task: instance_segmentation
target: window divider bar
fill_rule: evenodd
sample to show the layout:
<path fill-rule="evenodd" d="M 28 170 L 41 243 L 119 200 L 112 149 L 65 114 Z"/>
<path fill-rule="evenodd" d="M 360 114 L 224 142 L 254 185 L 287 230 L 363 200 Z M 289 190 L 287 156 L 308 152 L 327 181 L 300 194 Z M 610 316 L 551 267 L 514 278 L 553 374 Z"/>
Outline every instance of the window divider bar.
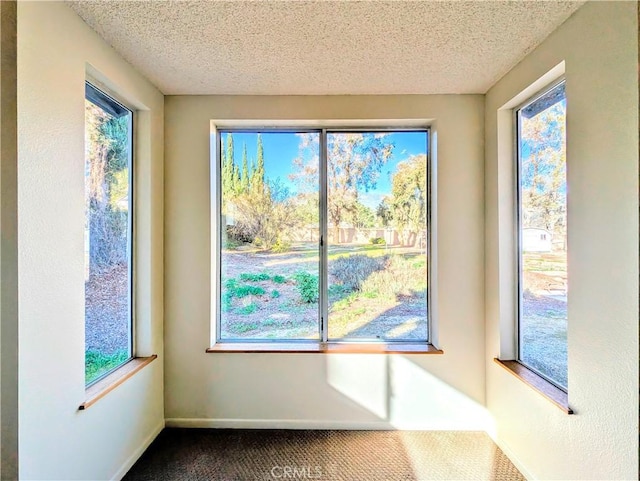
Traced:
<path fill-rule="evenodd" d="M 319 140 L 320 144 L 319 170 L 320 176 L 319 202 L 320 236 L 321 241 L 320 244 L 319 287 L 319 302 L 320 326 L 321 342 L 328 342 L 328 275 L 327 271 L 328 261 L 328 234 L 327 219 L 328 215 L 327 186 L 327 129 L 322 129 Z"/>
<path fill-rule="evenodd" d="M 222 229 L 227 227 L 222 225 L 222 221 L 223 217 L 221 211 L 222 199 L 221 186 L 222 188 L 221 175 L 221 166 L 222 160 L 221 156 L 222 148 L 222 144 L 221 131 L 216 128 L 215 137 L 215 164 L 211 166 L 211 182 L 215 186 L 211 217 L 215 217 L 215 222 L 212 222 L 212 230 L 211 234 L 213 243 L 212 253 L 214 257 L 213 271 L 213 276 L 215 276 L 215 297 L 210 304 L 214 307 L 215 325 L 215 335 L 212 340 L 211 344 L 220 342 L 221 338 L 221 273 L 222 239 Z"/>

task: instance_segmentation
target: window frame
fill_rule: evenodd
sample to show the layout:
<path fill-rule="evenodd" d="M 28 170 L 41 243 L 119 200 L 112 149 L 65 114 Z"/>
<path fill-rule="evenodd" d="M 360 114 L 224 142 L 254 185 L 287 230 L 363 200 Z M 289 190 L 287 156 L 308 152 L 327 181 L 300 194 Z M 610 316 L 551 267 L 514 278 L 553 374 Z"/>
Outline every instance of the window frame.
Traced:
<path fill-rule="evenodd" d="M 521 338 L 523 287 L 523 278 L 524 268 L 522 255 L 523 251 L 522 202 L 522 194 L 521 173 L 522 161 L 520 144 L 521 136 L 521 127 L 520 112 L 524 109 L 562 84 L 565 84 L 565 102 L 566 100 L 566 77 L 562 75 L 542 88 L 522 102 L 513 108 L 514 148 L 514 159 L 515 163 L 514 178 L 515 205 L 514 210 L 515 236 L 515 264 L 516 272 L 515 295 L 515 309 L 514 356 L 516 361 L 530 371 L 566 394 L 568 393 L 568 389 L 527 363 L 522 359 Z M 567 179 L 564 184 L 569 184 Z"/>
<path fill-rule="evenodd" d="M 129 355 L 126 360 L 87 383 L 85 381 L 85 389 L 91 388 L 128 363 L 136 358 L 136 345 L 135 341 L 136 333 L 135 294 L 135 251 L 136 247 L 135 210 L 135 159 L 134 150 L 136 118 L 136 109 L 125 102 L 99 81 L 91 77 L 87 77 L 85 81 L 85 94 L 84 99 L 106 111 L 103 105 L 120 107 L 128 112 L 128 154 L 127 158 L 128 178 L 127 247 L 128 280 L 127 284 L 128 306 L 128 347 Z M 87 92 L 91 90 L 95 91 L 97 101 L 89 97 Z M 86 330 L 86 313 L 85 311 L 84 325 Z M 85 342 L 85 357 L 86 355 L 86 340 Z"/>
<path fill-rule="evenodd" d="M 355 345 L 390 346 L 421 345 L 432 346 L 433 328 L 432 292 L 431 283 L 433 278 L 432 245 L 433 230 L 432 225 L 432 183 L 434 176 L 432 170 L 432 140 L 431 126 L 396 126 L 390 127 L 370 126 L 315 126 L 290 124 L 286 126 L 250 126 L 216 125 L 212 122 L 210 166 L 211 170 L 211 200 L 212 240 L 211 244 L 212 266 L 211 277 L 212 281 L 211 324 L 212 330 L 211 343 L 214 347 L 218 345 L 256 346 L 257 350 L 268 352 L 272 350 L 258 346 L 273 346 L 273 352 L 277 351 L 276 346 L 301 346 L 301 350 L 291 352 L 306 352 L 306 347 L 331 345 L 342 346 Z M 426 162 L 426 219 L 425 226 L 427 233 L 425 252 L 427 259 L 427 291 L 426 295 L 427 309 L 427 339 L 382 339 L 356 338 L 332 339 L 328 337 L 328 227 L 327 216 L 328 198 L 327 175 L 327 135 L 333 133 L 400 133 L 403 132 L 423 132 L 425 136 Z M 222 133 L 319 133 L 319 139 L 319 252 L 318 339 L 263 339 L 221 338 L 221 279 L 222 231 L 220 222 L 222 201 L 221 176 L 221 149 Z M 443 353 L 435 348 L 428 352 Z M 210 347 L 207 352 L 213 352 L 218 350 Z M 232 347 L 228 350 L 222 352 L 236 352 Z M 317 352 L 327 352 L 323 347 Z M 238 352 L 244 352 L 241 347 Z"/>

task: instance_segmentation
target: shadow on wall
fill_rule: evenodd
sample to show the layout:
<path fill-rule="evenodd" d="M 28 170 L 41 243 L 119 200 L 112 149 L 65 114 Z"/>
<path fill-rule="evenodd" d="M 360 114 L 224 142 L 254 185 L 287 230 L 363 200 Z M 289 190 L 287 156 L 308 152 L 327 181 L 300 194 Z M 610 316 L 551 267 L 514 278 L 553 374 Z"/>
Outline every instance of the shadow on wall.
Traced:
<path fill-rule="evenodd" d="M 484 431 L 493 436 L 494 432 L 493 421 L 486 408 L 428 372 L 408 355 L 348 354 L 334 354 L 326 356 L 326 371 L 328 385 L 386 423 L 389 429 L 422 430 L 449 430 Z"/>

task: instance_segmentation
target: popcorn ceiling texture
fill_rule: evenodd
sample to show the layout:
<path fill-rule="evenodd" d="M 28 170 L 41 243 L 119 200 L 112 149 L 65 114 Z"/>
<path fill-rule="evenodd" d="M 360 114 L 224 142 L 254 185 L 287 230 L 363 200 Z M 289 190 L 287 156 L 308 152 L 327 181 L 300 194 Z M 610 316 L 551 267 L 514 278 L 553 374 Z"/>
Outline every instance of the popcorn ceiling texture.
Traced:
<path fill-rule="evenodd" d="M 80 1 L 68 3 L 88 24 L 165 94 L 254 94 L 258 95 L 353 94 L 411 94 L 484 93 L 584 3 L 568 1 L 425 1 L 403 2 L 295 1 L 142 1 Z"/>

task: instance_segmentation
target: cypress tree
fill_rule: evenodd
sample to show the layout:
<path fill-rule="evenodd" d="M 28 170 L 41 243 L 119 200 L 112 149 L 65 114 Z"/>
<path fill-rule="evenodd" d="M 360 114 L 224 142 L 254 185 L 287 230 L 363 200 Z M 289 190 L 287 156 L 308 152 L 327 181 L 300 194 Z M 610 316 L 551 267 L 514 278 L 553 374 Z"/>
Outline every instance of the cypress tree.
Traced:
<path fill-rule="evenodd" d="M 227 134 L 225 154 L 223 165 L 223 172 L 222 176 L 223 186 L 223 194 L 230 194 L 234 192 L 236 188 L 235 186 L 234 169 L 234 147 L 232 134 Z"/>
<path fill-rule="evenodd" d="M 255 174 L 256 176 L 256 183 L 260 190 L 262 191 L 264 187 L 265 176 L 264 155 L 264 151 L 263 147 L 262 138 L 260 134 L 258 134 L 257 143 L 257 162 Z"/>
<path fill-rule="evenodd" d="M 246 142 L 243 146 L 242 167 L 242 172 L 240 182 L 240 189 L 242 193 L 246 193 L 249 188 L 249 183 L 250 179 L 249 174 L 247 151 Z"/>

